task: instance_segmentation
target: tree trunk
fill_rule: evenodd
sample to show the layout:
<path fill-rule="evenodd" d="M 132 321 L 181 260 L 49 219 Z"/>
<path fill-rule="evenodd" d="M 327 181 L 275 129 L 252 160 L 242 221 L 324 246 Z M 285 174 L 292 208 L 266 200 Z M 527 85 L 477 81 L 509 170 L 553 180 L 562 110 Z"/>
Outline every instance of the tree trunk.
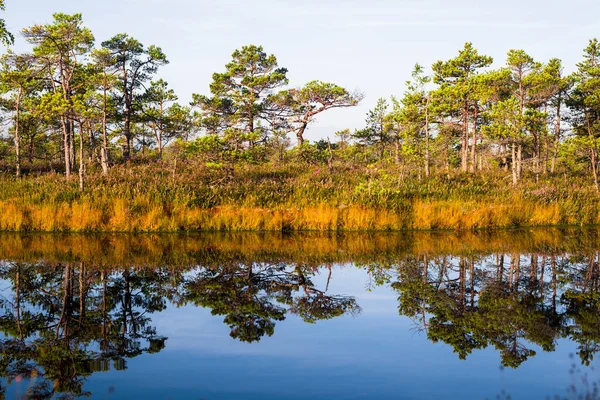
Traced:
<path fill-rule="evenodd" d="M 69 121 L 70 130 L 69 128 L 70 138 L 69 142 L 70 148 L 70 157 L 71 169 L 74 170 L 75 168 L 76 161 L 75 146 L 75 125 L 74 121 Z"/>
<path fill-rule="evenodd" d="M 73 142 L 72 129 L 73 127 L 68 116 L 72 114 L 63 113 L 60 118 L 63 130 L 63 137 L 65 172 L 67 179 L 69 178 L 74 167 L 73 156 Z M 65 74 L 64 65 L 61 61 L 60 71 L 62 92 L 63 92 L 63 99 L 67 104 L 71 104 L 71 96 L 70 83 Z M 56 86 L 55 91 L 56 93 Z"/>
<path fill-rule="evenodd" d="M 28 149 L 28 155 L 27 155 L 29 163 L 32 164 L 33 162 L 33 156 L 35 147 L 34 144 L 34 135 L 30 134 L 29 138 Z"/>
<path fill-rule="evenodd" d="M 329 150 L 328 167 L 330 173 L 331 173 L 333 169 L 333 154 L 329 137 L 328 138 L 328 152 Z"/>
<path fill-rule="evenodd" d="M 597 162 L 596 147 L 592 133 L 588 114 L 587 116 L 586 114 L 586 121 L 588 133 L 589 138 L 592 144 L 591 153 L 591 163 L 595 187 L 597 192 L 599 189 L 598 179 Z"/>
<path fill-rule="evenodd" d="M 520 69 L 519 74 L 519 100 L 520 114 L 522 118 L 525 114 L 524 105 L 525 97 L 523 83 L 523 73 Z M 519 143 L 517 153 L 517 164 L 516 169 L 517 175 L 517 179 L 521 180 L 522 172 L 522 143 Z M 524 137 L 524 128 L 521 128 L 521 137 Z"/>
<path fill-rule="evenodd" d="M 534 133 L 533 136 L 533 171 L 537 177 L 538 171 L 539 173 L 540 163 L 540 134 L 538 133 Z"/>
<path fill-rule="evenodd" d="M 444 161 L 446 174 L 449 179 L 450 175 L 450 141 L 448 138 L 445 143 L 445 148 Z"/>
<path fill-rule="evenodd" d="M 544 135 L 544 147 L 543 145 L 544 151 L 544 157 L 542 165 L 543 165 L 543 171 L 544 176 L 548 174 L 549 151 L 549 142 L 548 135 Z"/>
<path fill-rule="evenodd" d="M 20 121 L 20 104 L 22 93 L 22 88 L 19 88 L 17 95 L 16 106 L 15 125 L 14 130 L 15 128 L 14 136 L 16 164 L 16 177 L 19 178 L 21 177 L 21 162 L 20 139 L 20 125 L 19 127 Z"/>
<path fill-rule="evenodd" d="M 595 187 L 598 192 L 599 189 L 598 176 L 596 155 L 596 151 L 593 147 L 591 150 L 591 163 L 594 181 Z"/>
<path fill-rule="evenodd" d="M 255 126 L 254 113 L 250 110 L 249 117 L 249 129 L 250 137 L 248 141 L 249 148 L 253 148 L 254 146 L 254 137 L 253 133 L 255 132 Z"/>
<path fill-rule="evenodd" d="M 472 137 L 471 150 L 471 160 L 470 171 L 471 173 L 475 173 L 476 169 L 476 153 L 477 131 L 477 123 L 478 111 L 477 107 L 475 107 L 474 114 L 474 120 Z"/>
<path fill-rule="evenodd" d="M 163 133 L 164 127 L 162 122 L 164 117 L 163 104 L 161 100 L 160 107 L 160 119 L 158 125 L 158 141 L 157 139 L 158 144 L 158 148 L 159 154 L 158 158 L 162 160 L 163 146 L 162 141 L 163 137 Z"/>
<path fill-rule="evenodd" d="M 518 288 L 520 277 L 520 265 L 521 259 L 520 255 L 515 255 L 516 258 L 515 263 L 515 274 L 514 276 L 515 288 L 518 292 Z"/>
<path fill-rule="evenodd" d="M 21 323 L 21 313 L 20 280 L 20 276 L 21 264 L 17 264 L 16 268 L 15 281 L 15 306 L 16 320 L 19 333 L 20 340 L 23 340 L 23 335 Z"/>
<path fill-rule="evenodd" d="M 152 130 L 154 133 L 157 144 L 157 146 L 159 153 L 159 159 L 161 158 L 162 154 L 162 139 L 161 130 L 159 126 L 157 126 L 157 123 L 153 122 L 152 121 L 151 126 Z"/>
<path fill-rule="evenodd" d="M 86 165 L 91 165 L 94 161 L 95 158 L 97 161 L 97 154 L 95 154 L 96 144 L 96 139 L 94 135 L 90 120 L 89 120 L 85 122 L 87 127 L 86 129 L 88 137 L 87 157 L 87 161 Z"/>
<path fill-rule="evenodd" d="M 428 179 L 430 175 L 430 159 L 429 142 L 430 138 L 429 131 L 429 104 L 430 100 L 428 95 L 426 99 L 425 116 L 425 175 Z"/>
<path fill-rule="evenodd" d="M 300 147 L 303 145 L 304 141 L 303 135 L 307 126 L 307 124 L 305 123 L 303 123 L 296 133 L 297 139 L 297 146 Z"/>
<path fill-rule="evenodd" d="M 555 129 L 554 151 L 553 152 L 551 167 L 551 173 L 554 174 L 555 172 L 556 164 L 557 160 L 559 143 L 560 139 L 561 127 L 560 101 L 560 100 L 560 98 L 558 104 L 556 108 L 557 117 Z"/>
<path fill-rule="evenodd" d="M 159 128 L 158 137 L 158 150 L 159 154 L 158 158 L 161 159 L 162 159 L 163 148 L 162 147 L 162 132 Z"/>
<path fill-rule="evenodd" d="M 522 145 L 523 144 L 519 143 L 517 149 L 517 174 L 519 181 L 522 177 Z"/>
<path fill-rule="evenodd" d="M 101 163 L 103 174 L 106 175 L 109 169 L 108 152 L 107 126 L 107 92 L 105 87 L 103 93 L 103 105 L 102 128 L 102 137 L 103 141 L 101 151 Z M 106 73 L 105 75 L 105 83 L 106 81 Z"/>
<path fill-rule="evenodd" d="M 468 168 L 468 117 L 469 113 L 468 112 L 468 105 L 465 105 L 463 112 L 463 128 L 461 146 L 461 168 L 462 172 L 467 172 Z"/>
<path fill-rule="evenodd" d="M 130 110 L 129 106 L 125 106 L 124 113 L 124 124 L 123 133 L 126 141 L 124 150 L 123 155 L 126 160 L 130 158 L 131 154 L 131 121 Z"/>
<path fill-rule="evenodd" d="M 79 145 L 80 149 L 79 156 L 79 187 L 82 192 L 84 189 L 84 177 L 85 173 L 84 154 L 84 127 L 83 122 L 80 122 L 80 138 Z"/>
<path fill-rule="evenodd" d="M 122 67 L 122 71 L 124 103 L 124 119 L 123 134 L 125 138 L 125 146 L 123 150 L 123 155 L 126 161 L 130 158 L 131 154 L 131 112 L 133 92 L 133 82 L 136 80 L 134 75 L 132 82 L 132 87 L 129 89 L 128 80 L 128 71 L 125 62 L 123 62 Z"/>
<path fill-rule="evenodd" d="M 513 185 L 516 185 L 518 181 L 517 166 L 516 158 L 515 143 L 513 142 L 511 146 L 512 158 L 511 166 L 512 168 L 512 181 Z"/>
<path fill-rule="evenodd" d="M 69 125 L 67 120 L 66 122 L 66 117 L 61 117 L 61 121 L 63 129 L 63 141 L 64 153 L 65 173 L 66 177 L 70 179 L 71 172 L 71 168 L 70 143 L 69 145 L 70 140 Z"/>

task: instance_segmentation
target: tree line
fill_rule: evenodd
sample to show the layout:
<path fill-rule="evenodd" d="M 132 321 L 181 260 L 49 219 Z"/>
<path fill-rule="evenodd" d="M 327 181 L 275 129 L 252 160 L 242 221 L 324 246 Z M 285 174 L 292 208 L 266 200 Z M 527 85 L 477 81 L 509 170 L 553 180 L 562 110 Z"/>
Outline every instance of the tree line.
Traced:
<path fill-rule="evenodd" d="M 22 36 L 33 46 L 30 53 L 17 54 L 10 51 L 2 57 L 0 80 L 3 96 L 3 111 L 10 122 L 8 130 L 12 136 L 16 175 L 20 176 L 23 155 L 31 162 L 36 158 L 62 162 L 67 178 L 78 170 L 82 189 L 86 167 L 92 164 L 99 165 L 106 174 L 112 163 L 126 161 L 134 155 L 152 149 L 161 157 L 164 146 L 175 139 L 185 143 L 203 133 L 211 138 L 198 141 L 203 145 L 213 142 L 220 147 L 242 151 L 265 142 L 272 136 L 295 130 L 299 143 L 304 141 L 303 133 L 317 114 L 332 108 L 354 106 L 362 97 L 332 83 L 313 81 L 300 88 L 281 90 L 288 82 L 287 69 L 279 67 L 275 56 L 266 54 L 260 46 L 247 46 L 235 51 L 224 73 L 215 73 L 210 88 L 211 96 L 194 95 L 192 105 L 180 105 L 176 94 L 163 79 L 155 79 L 159 68 L 169 63 L 160 47 L 154 45 L 146 46 L 127 34 L 118 34 L 94 48 L 95 39 L 91 31 L 84 26 L 81 14 L 71 15 L 56 13 L 52 23 L 32 26 L 22 30 Z"/>
<path fill-rule="evenodd" d="M 293 159 L 330 165 L 334 159 L 354 165 L 380 164 L 420 178 L 436 175 L 505 173 L 515 185 L 526 175 L 534 179 L 559 174 L 589 177 L 598 189 L 598 144 L 600 136 L 600 42 L 591 39 L 573 73 L 566 75 L 560 58 L 539 62 L 522 50 L 509 50 L 504 67 L 490 68 L 494 60 L 466 43 L 455 58 L 434 62 L 429 73 L 417 63 L 402 95 L 388 99 L 381 98 L 367 114 L 364 129 L 340 129 L 327 139 L 308 144 L 304 135 L 319 114 L 330 109 L 357 106 L 365 95 L 328 82 L 315 80 L 299 87 L 290 87 L 286 68 L 280 67 L 275 56 L 252 44 L 234 51 L 223 72 L 213 73 L 209 95 L 194 94 L 191 104 L 183 105 L 165 80 L 156 77 L 160 68 L 170 62 L 159 46 L 146 46 L 128 34 L 118 34 L 96 46 L 92 32 L 84 26 L 82 16 L 56 13 L 50 23 L 23 28 L 22 35 L 32 47 L 30 52 L 17 54 L 9 50 L 1 59 L 0 81 L 2 110 L 8 127 L 0 144 L 0 158 L 11 165 L 17 177 L 22 175 L 23 162 L 45 164 L 44 169 L 59 170 L 69 177 L 77 172 L 82 190 L 87 170 L 101 170 L 105 175 L 113 165 L 144 157 L 162 158 L 166 148 L 179 158 L 200 160 L 204 165 L 232 172 L 238 163 L 284 162 Z M 0 38 L 9 46 L 15 38 L 0 24 Z M 297 144 L 293 149 L 289 136 L 295 137 Z"/>

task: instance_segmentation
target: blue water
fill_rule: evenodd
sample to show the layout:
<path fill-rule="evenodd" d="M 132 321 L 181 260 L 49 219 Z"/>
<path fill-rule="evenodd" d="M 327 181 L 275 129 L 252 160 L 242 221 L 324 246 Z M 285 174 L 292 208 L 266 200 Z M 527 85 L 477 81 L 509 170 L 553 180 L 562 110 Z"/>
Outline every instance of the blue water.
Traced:
<path fill-rule="evenodd" d="M 244 343 L 231 338 L 222 316 L 212 316 L 209 310 L 189 305 L 178 308 L 170 304 L 166 311 L 152 314 L 152 324 L 161 335 L 168 337 L 165 348 L 158 353 L 141 355 L 128 361 L 126 371 L 95 372 L 86 381 L 83 388 L 92 393 L 91 399 L 193 399 L 202 400 L 239 399 L 254 400 L 289 399 L 494 399 L 504 391 L 513 399 L 542 399 L 556 395 L 567 396 L 569 384 L 584 387 L 580 379 L 587 373 L 592 380 L 600 377 L 596 371 L 597 361 L 589 368 L 582 367 L 577 359 L 570 358 L 577 350 L 570 340 L 559 340 L 555 351 L 547 353 L 538 348 L 537 355 L 526 360 L 518 369 L 501 368 L 499 353 L 492 348 L 476 350 L 464 360 L 460 360 L 448 344 L 432 343 L 413 321 L 398 314 L 398 295 L 388 285 L 368 288 L 369 279 L 365 271 L 351 266 L 336 266 L 329 288 L 330 292 L 355 296 L 363 311 L 357 316 L 343 316 L 310 324 L 289 313 L 284 321 L 277 322 L 273 337 L 264 336 L 259 343 Z M 20 399 L 29 381 L 11 383 L 6 393 L 6 399 Z M 314 280 L 318 286 L 324 283 L 326 272 L 322 271 Z M 577 364 L 581 372 L 569 373 L 572 362 Z"/>

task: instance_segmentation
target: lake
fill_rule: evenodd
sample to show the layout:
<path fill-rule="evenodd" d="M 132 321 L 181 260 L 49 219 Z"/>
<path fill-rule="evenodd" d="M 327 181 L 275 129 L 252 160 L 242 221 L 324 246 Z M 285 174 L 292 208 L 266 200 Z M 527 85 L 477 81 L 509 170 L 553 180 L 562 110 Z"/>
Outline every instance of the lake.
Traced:
<path fill-rule="evenodd" d="M 97 234 L 0 234 L 0 399 L 133 399 L 469 399 L 597 398 L 600 379 L 596 354 L 600 349 L 600 232 L 595 229 L 555 228 L 488 232 L 316 233 L 231 233 L 143 235 Z"/>

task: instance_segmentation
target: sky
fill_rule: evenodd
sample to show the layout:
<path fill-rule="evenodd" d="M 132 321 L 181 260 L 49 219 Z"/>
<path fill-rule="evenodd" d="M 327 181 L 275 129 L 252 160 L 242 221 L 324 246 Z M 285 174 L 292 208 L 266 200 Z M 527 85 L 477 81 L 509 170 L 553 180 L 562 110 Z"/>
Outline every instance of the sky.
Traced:
<path fill-rule="evenodd" d="M 335 131 L 346 128 L 354 129 L 363 127 L 366 112 L 373 107 L 379 97 L 401 96 L 416 62 L 429 69 L 434 61 L 452 59 L 468 40 L 482 53 L 494 57 L 494 67 L 503 66 L 508 49 L 523 49 L 542 62 L 554 57 L 563 59 L 566 73 L 573 70 L 589 40 L 600 35 L 600 0 L 502 0 L 301 0 L 59 0 L 6 0 L 5 18 L 8 28 L 17 35 L 16 51 L 27 51 L 31 49 L 18 34 L 23 27 L 51 22 L 53 12 L 82 13 L 85 24 L 95 35 L 97 45 L 118 33 L 127 33 L 146 45 L 160 45 L 171 63 L 160 69 L 157 77 L 164 78 L 176 92 L 182 104 L 188 104 L 193 93 L 208 94 L 212 74 L 223 70 L 235 49 L 248 44 L 262 45 L 265 51 L 276 55 L 280 66 L 287 67 L 290 86 L 296 87 L 315 79 L 331 82 L 365 94 L 365 99 L 358 107 L 328 111 L 321 115 L 305 136 L 310 140 L 332 137 Z"/>

